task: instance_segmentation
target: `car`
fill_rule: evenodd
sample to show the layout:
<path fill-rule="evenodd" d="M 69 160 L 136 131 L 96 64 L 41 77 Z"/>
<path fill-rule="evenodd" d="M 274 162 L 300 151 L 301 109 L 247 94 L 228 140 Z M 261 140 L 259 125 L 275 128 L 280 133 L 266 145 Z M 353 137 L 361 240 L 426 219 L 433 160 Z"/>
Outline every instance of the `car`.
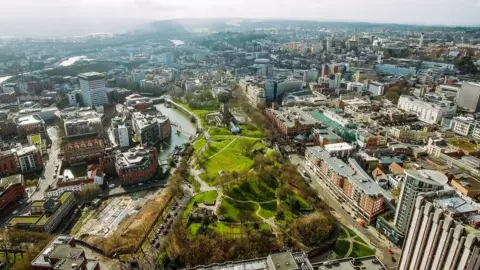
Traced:
<path fill-rule="evenodd" d="M 171 224 L 170 223 L 166 225 L 166 229 L 170 229 L 171 228 Z"/>
<path fill-rule="evenodd" d="M 174 205 L 175 207 L 178 206 L 178 202 L 175 202 Z"/>
<path fill-rule="evenodd" d="M 165 227 L 162 232 L 163 235 L 165 235 L 169 232 L 168 231 Z"/>
<path fill-rule="evenodd" d="M 161 225 L 160 223 L 159 229 L 163 229 L 164 225 L 163 222 Z"/>
<path fill-rule="evenodd" d="M 153 246 L 158 249 L 160 247 L 160 243 L 158 242 Z"/>
<path fill-rule="evenodd" d="M 171 213 L 167 214 L 166 218 L 168 219 L 171 218 L 171 214 L 169 214 Z"/>
<path fill-rule="evenodd" d="M 176 212 L 175 211 L 174 216 L 177 216 L 179 214 Z"/>
<path fill-rule="evenodd" d="M 139 183 L 138 186 L 143 186 L 145 184 L 143 183 Z"/>
<path fill-rule="evenodd" d="M 168 220 L 167 225 L 171 225 L 173 223 L 173 219 L 169 219 L 171 220 Z"/>
<path fill-rule="evenodd" d="M 115 184 L 110 184 L 109 187 L 111 189 L 115 188 Z"/>
<path fill-rule="evenodd" d="M 151 245 L 152 243 L 152 245 L 157 241 L 154 239 L 153 238 L 150 242 Z"/>
<path fill-rule="evenodd" d="M 171 207 L 171 210 L 175 210 L 176 208 L 175 204 L 174 206 Z"/>

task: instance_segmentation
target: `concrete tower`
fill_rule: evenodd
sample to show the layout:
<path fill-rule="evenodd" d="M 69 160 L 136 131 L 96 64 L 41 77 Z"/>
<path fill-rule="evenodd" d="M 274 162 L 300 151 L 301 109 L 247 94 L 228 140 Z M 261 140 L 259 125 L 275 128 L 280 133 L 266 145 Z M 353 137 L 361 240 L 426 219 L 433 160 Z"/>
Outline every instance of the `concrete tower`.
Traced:
<path fill-rule="evenodd" d="M 424 35 L 423 31 L 420 36 L 419 45 L 420 48 L 423 47 Z"/>

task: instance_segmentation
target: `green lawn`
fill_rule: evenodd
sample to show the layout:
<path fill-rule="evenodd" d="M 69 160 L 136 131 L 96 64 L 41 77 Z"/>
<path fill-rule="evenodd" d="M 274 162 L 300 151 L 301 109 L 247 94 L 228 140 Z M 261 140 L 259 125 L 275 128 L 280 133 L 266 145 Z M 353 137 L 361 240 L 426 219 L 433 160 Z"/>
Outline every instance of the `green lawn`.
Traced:
<path fill-rule="evenodd" d="M 228 129 L 224 127 L 211 127 L 209 131 L 209 133 L 211 136 L 222 135 L 232 135 L 232 132 Z"/>
<path fill-rule="evenodd" d="M 362 243 L 366 245 L 369 245 L 359 236 L 357 236 L 353 239 L 356 241 Z"/>
<path fill-rule="evenodd" d="M 213 190 L 214 191 L 209 191 L 202 193 L 198 194 L 191 199 L 187 205 L 183 214 L 184 218 L 188 217 L 192 209 L 195 202 L 199 203 L 212 204 L 216 199 L 218 195 L 217 191 Z"/>
<path fill-rule="evenodd" d="M 194 151 L 192 155 L 193 156 L 195 156 L 199 151 L 207 142 L 207 141 L 202 135 L 202 137 L 198 139 L 193 143 Z"/>
<path fill-rule="evenodd" d="M 188 228 L 188 229 L 192 235 L 196 235 L 198 231 L 201 227 L 202 225 L 199 223 L 191 223 Z"/>
<path fill-rule="evenodd" d="M 373 249 L 371 249 L 363 245 L 356 243 L 353 244 L 353 249 L 349 256 L 350 257 L 356 258 L 368 256 L 375 255 L 375 250 Z"/>
<path fill-rule="evenodd" d="M 257 209 L 257 205 L 253 203 L 241 203 L 227 198 L 223 199 L 217 213 L 220 220 L 227 222 L 231 222 L 238 223 L 241 221 L 241 215 L 245 215 L 248 221 L 255 221 L 260 219 L 255 213 Z"/>
<path fill-rule="evenodd" d="M 342 227 L 346 230 L 347 230 L 351 238 L 352 237 L 354 237 L 358 235 L 352 230 L 346 227 Z"/>
<path fill-rule="evenodd" d="M 245 182 L 240 182 L 237 184 L 232 184 L 229 188 L 229 195 L 233 198 L 237 200 L 244 201 L 250 201 L 248 200 L 259 202 L 271 201 L 276 199 L 276 195 L 274 191 L 269 186 L 264 183 L 254 180 L 250 180 Z"/>
<path fill-rule="evenodd" d="M 242 136 L 251 137 L 261 138 L 263 137 L 263 133 L 252 124 L 248 124 L 244 125 L 240 125 L 241 129 L 241 134 Z"/>
<path fill-rule="evenodd" d="M 199 192 L 200 190 L 201 185 L 195 180 L 193 176 L 189 175 L 187 179 L 186 179 L 188 183 L 189 183 L 193 186 L 194 190 L 194 192 Z"/>
<path fill-rule="evenodd" d="M 260 203 L 261 208 L 262 208 L 258 214 L 264 218 L 269 218 L 274 217 L 277 211 L 277 203 L 276 201 L 272 201 L 274 202 Z"/>
<path fill-rule="evenodd" d="M 337 240 L 333 251 L 341 258 L 345 257 L 350 247 L 351 243 L 347 241 L 343 240 Z"/>
<path fill-rule="evenodd" d="M 251 143 L 255 143 L 255 146 L 260 148 L 265 147 L 259 140 L 246 138 L 238 138 L 227 148 L 220 152 L 223 148 L 235 138 L 234 136 L 226 136 L 218 135 L 213 137 L 214 140 L 204 153 L 199 161 L 200 166 L 206 171 L 205 179 L 207 183 L 214 184 L 219 171 L 223 170 L 229 172 L 235 171 L 240 172 L 249 169 L 253 164 L 253 160 L 245 155 L 242 150 L 242 146 L 247 141 Z"/>
<path fill-rule="evenodd" d="M 347 233 L 346 232 L 344 228 L 343 230 L 343 226 L 340 230 L 339 237 L 339 239 L 347 239 L 348 237 Z"/>

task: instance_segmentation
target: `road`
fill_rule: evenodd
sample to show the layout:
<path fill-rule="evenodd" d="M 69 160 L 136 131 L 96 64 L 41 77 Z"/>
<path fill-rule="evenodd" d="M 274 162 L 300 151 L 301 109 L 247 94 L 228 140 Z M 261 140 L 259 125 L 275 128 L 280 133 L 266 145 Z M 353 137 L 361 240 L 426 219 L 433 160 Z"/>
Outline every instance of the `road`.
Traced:
<path fill-rule="evenodd" d="M 320 198 L 326 202 L 331 207 L 332 212 L 342 225 L 353 230 L 368 242 L 375 248 L 377 257 L 390 269 L 397 269 L 397 263 L 392 262 L 392 255 L 388 253 L 388 249 L 392 248 L 396 260 L 398 261 L 400 257 L 401 251 L 398 247 L 395 246 L 383 236 L 372 226 L 362 227 L 358 223 L 344 208 L 341 203 L 336 200 L 328 191 L 321 180 L 305 163 L 304 159 L 297 155 L 292 155 L 290 158 L 292 164 L 299 164 L 299 167 L 304 167 L 315 182 L 306 182 L 317 191 Z"/>
<path fill-rule="evenodd" d="M 45 167 L 43 173 L 43 178 L 40 179 L 39 185 L 37 189 L 30 197 L 31 200 L 39 200 L 44 198 L 44 193 L 48 186 L 53 184 L 56 179 L 54 178 L 56 167 L 60 162 L 58 155 L 60 151 L 60 142 L 59 133 L 57 127 L 53 126 L 47 128 L 47 133 L 50 138 L 51 142 L 51 147 L 49 153 L 49 157 L 47 162 L 43 162 Z"/>

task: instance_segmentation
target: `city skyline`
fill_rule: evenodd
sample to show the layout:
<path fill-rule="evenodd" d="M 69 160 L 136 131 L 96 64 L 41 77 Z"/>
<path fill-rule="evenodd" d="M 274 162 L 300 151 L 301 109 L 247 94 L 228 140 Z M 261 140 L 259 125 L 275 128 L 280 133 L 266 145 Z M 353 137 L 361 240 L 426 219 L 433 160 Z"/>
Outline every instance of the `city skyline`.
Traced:
<path fill-rule="evenodd" d="M 292 2 L 285 1 L 280 5 L 276 2 L 268 0 L 259 2 L 250 0 L 236 1 L 209 0 L 200 2 L 189 0 L 168 1 L 150 0 L 102 0 L 98 1 L 88 0 L 77 1 L 51 0 L 44 2 L 29 0 L 20 0 L 15 2 L 3 3 L 0 12 L 0 36 L 17 36 L 74 35 L 81 35 L 94 32 L 121 32 L 132 29 L 139 25 L 150 21 L 172 19 L 201 18 L 234 18 L 257 19 L 291 19 L 340 22 L 363 22 L 431 25 L 467 25 L 471 26 L 480 25 L 480 19 L 475 15 L 480 9 L 480 2 L 460 0 L 453 4 L 443 0 L 438 1 L 430 0 L 415 1 L 409 0 L 392 0 L 388 1 L 370 0 L 364 1 L 360 4 L 352 0 L 346 0 L 332 5 L 327 1 L 323 0 L 314 2 L 303 0 Z"/>

